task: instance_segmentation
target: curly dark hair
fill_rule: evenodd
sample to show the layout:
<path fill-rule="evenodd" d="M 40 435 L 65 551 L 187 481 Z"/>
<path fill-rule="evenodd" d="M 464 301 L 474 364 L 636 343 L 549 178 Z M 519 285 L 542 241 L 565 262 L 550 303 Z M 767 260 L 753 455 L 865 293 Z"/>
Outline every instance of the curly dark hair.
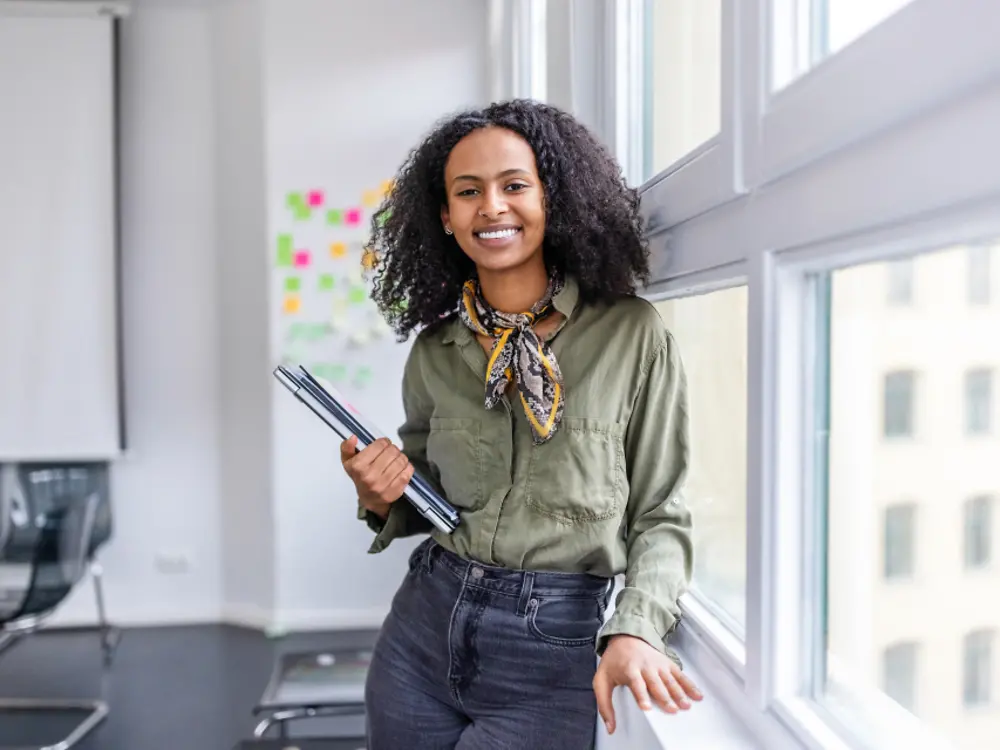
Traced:
<path fill-rule="evenodd" d="M 443 231 L 440 208 L 447 203 L 444 175 L 446 161 L 453 147 L 472 130 L 491 126 L 507 128 L 523 137 L 533 150 L 544 191 L 545 210 L 544 259 L 549 267 L 577 278 L 582 301 L 610 300 L 635 293 L 637 284 L 649 282 L 648 253 L 643 237 L 638 193 L 625 182 L 619 165 L 604 147 L 575 117 L 555 107 L 530 100 L 517 99 L 462 112 L 443 121 L 410 153 L 395 178 L 390 192 L 372 218 L 370 248 L 375 254 L 373 300 L 402 341 L 416 328 L 433 325 L 456 310 L 464 282 L 475 275 L 475 267 L 453 238 Z"/>

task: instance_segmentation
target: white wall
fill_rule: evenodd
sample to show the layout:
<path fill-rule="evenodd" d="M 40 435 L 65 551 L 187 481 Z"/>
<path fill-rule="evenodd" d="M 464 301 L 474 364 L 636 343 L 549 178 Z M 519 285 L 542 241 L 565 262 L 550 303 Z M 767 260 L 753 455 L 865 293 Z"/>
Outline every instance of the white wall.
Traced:
<path fill-rule="evenodd" d="M 219 502 L 222 516 L 221 561 L 223 572 L 225 617 L 250 624 L 268 624 L 275 604 L 275 519 L 272 491 L 270 393 L 266 248 L 265 124 L 264 119 L 262 4 L 257 0 L 228 0 L 215 3 L 210 11 L 213 52 L 210 68 L 214 79 L 216 192 L 218 228 L 215 256 L 218 278 L 219 348 L 216 355 L 221 377 L 218 389 L 220 429 L 219 460 L 221 481 Z"/>
<path fill-rule="evenodd" d="M 122 37 L 121 187 L 126 403 L 131 456 L 114 466 L 112 484 L 116 533 L 103 554 L 108 603 L 114 618 L 122 622 L 163 622 L 216 619 L 219 615 L 221 598 L 217 444 L 218 430 L 216 387 L 218 372 L 214 199 L 213 91 L 209 76 L 211 44 L 206 14 L 196 9 L 166 10 L 148 9 L 125 20 Z M 92 590 L 81 586 L 60 613 L 56 623 L 92 619 L 94 608 Z M 165 575 L 155 562 L 159 553 L 187 558 L 189 571 Z"/>
<path fill-rule="evenodd" d="M 280 297 L 275 293 L 274 236 L 286 226 L 285 193 L 291 189 L 321 186 L 332 204 L 357 203 L 361 192 L 385 181 L 435 120 L 459 108 L 487 102 L 487 4 L 448 0 L 409 4 L 385 0 L 349 4 L 310 0 L 215 0 L 209 3 L 143 0 L 123 25 L 123 227 L 128 415 L 133 456 L 114 467 L 115 536 L 104 554 L 110 616 L 121 624 L 218 620 L 294 628 L 378 625 L 386 612 L 414 541 L 399 543 L 382 555 L 368 556 L 371 533 L 356 517 L 352 487 L 340 471 L 336 438 L 275 384 L 270 372 L 282 355 Z M 393 437 L 402 419 L 399 377 L 409 347 L 388 336 L 351 354 L 371 365 L 377 377 L 365 390 L 345 389 Z M 55 622 L 91 621 L 94 603 L 89 588 L 81 588 Z"/>
<path fill-rule="evenodd" d="M 438 118 L 463 107 L 481 105 L 488 99 L 487 4 L 448 0 L 402 3 L 395 0 L 372 0 L 364 3 L 332 4 L 323 0 L 270 0 L 266 6 L 266 72 L 270 225 L 268 259 L 273 258 L 276 234 L 293 230 L 318 256 L 332 239 L 363 239 L 366 230 L 331 230 L 314 221 L 305 225 L 291 221 L 285 202 L 288 190 L 324 188 L 329 206 L 357 205 L 363 192 L 391 177 L 406 155 Z M 356 497 L 339 464 L 338 439 L 304 408 L 276 387 L 274 403 L 275 436 L 274 449 L 278 622 L 289 627 L 380 624 L 404 570 L 406 554 L 415 541 L 398 542 L 378 556 L 366 555 L 372 533 L 356 517 Z M 330 356 L 373 365 L 374 381 L 363 390 L 344 384 L 343 389 L 385 432 L 394 436 L 402 418 L 400 375 L 409 345 L 396 344 L 391 336 L 352 350 L 337 336 L 322 345 Z M 288 318 L 280 312 L 279 285 L 285 274 L 277 272 L 272 287 L 273 356 L 276 363 L 284 353 L 281 345 Z"/>

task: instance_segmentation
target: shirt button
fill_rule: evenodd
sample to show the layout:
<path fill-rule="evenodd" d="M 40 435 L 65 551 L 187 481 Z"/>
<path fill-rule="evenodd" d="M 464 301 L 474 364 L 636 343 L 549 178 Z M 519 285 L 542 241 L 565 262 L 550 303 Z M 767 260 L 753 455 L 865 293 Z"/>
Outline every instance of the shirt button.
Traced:
<path fill-rule="evenodd" d="M 477 566 L 472 569 L 472 577 L 476 579 L 480 579 L 483 575 L 483 570 Z"/>

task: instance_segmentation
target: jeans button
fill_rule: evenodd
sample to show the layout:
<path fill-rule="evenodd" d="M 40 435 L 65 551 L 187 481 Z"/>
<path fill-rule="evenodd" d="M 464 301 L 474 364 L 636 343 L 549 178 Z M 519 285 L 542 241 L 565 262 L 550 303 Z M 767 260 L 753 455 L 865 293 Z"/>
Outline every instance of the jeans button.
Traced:
<path fill-rule="evenodd" d="M 471 572 L 473 579 L 478 579 L 482 578 L 483 574 L 483 570 L 478 567 L 474 567 Z"/>

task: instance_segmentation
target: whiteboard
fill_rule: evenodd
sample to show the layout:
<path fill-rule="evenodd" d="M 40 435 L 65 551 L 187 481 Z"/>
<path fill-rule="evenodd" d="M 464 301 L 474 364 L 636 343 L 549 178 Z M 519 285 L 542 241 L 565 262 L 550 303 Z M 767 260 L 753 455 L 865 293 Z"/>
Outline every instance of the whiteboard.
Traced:
<path fill-rule="evenodd" d="M 115 213 L 114 76 L 112 21 L 107 18 L 66 18 L 0 15 L 0 326 L 0 460 L 66 460 L 113 457 L 120 451 Z"/>

